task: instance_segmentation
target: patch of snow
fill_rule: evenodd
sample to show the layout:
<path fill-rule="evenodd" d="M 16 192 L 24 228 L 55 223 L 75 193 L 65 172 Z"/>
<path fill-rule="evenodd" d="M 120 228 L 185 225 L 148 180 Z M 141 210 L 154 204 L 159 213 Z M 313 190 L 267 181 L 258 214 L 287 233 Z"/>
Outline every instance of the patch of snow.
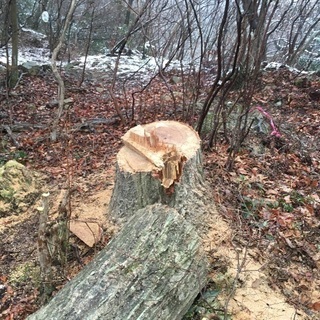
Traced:
<path fill-rule="evenodd" d="M 134 53 L 133 55 L 127 56 L 121 56 L 119 61 L 118 70 L 119 74 L 127 73 L 155 71 L 157 65 L 154 59 L 149 57 L 147 59 L 143 59 Z M 86 67 L 91 70 L 96 70 L 103 71 L 114 70 L 117 62 L 117 56 L 97 55 L 87 56 Z M 80 63 L 78 67 L 82 68 L 84 63 L 85 57 L 82 57 L 79 59 Z"/>
<path fill-rule="evenodd" d="M 147 56 L 143 60 L 141 52 L 136 51 L 131 55 L 124 55 L 120 57 L 118 68 L 118 73 L 121 74 L 125 73 L 146 72 L 155 72 L 160 66 L 164 66 L 167 62 L 165 59 L 161 61 L 157 60 L 153 57 Z M 98 55 L 87 56 L 86 66 L 88 69 L 95 70 L 114 70 L 118 59 L 118 57 L 116 56 Z M 79 61 L 78 67 L 83 67 L 85 57 L 81 57 L 78 61 Z M 176 68 L 180 67 L 179 62 L 175 62 L 171 64 L 171 68 Z"/>
<path fill-rule="evenodd" d="M 158 72 L 159 68 L 165 67 L 169 60 L 162 58 L 156 58 L 149 56 L 145 56 L 143 59 L 143 54 L 137 50 L 132 50 L 132 55 L 121 55 L 118 66 L 117 75 L 121 77 L 126 76 L 134 76 L 146 80 Z M 21 65 L 28 62 L 36 63 L 40 65 L 51 64 L 50 54 L 50 50 L 46 48 L 40 48 L 32 47 L 29 45 L 22 46 L 19 48 L 18 55 L 18 64 Z M 86 70 L 90 71 L 113 72 L 115 69 L 118 58 L 119 57 L 106 54 L 99 55 L 91 55 L 86 58 Z M 66 62 L 62 62 L 64 66 L 76 69 L 82 69 L 85 61 L 85 57 L 83 56 L 78 59 L 71 61 L 70 64 Z M 22 28 L 23 32 L 31 33 L 31 37 L 39 40 L 44 43 L 46 36 L 31 29 Z M 181 68 L 181 62 L 172 60 L 166 70 L 179 69 Z M 7 63 L 6 49 L 4 47 L 0 49 L 0 61 L 5 64 Z M 11 49 L 10 45 L 8 49 L 9 59 L 9 64 L 11 64 Z"/>
<path fill-rule="evenodd" d="M 281 68 L 285 68 L 289 70 L 291 72 L 297 74 L 309 74 L 314 72 L 306 71 L 302 71 L 296 68 L 294 68 L 284 64 L 276 62 L 269 62 L 264 68 L 265 71 L 274 70 L 279 70 Z"/>
<path fill-rule="evenodd" d="M 137 50 L 132 50 L 132 55 L 121 55 L 117 68 L 117 75 L 122 76 L 129 76 L 133 75 L 148 78 L 157 72 L 169 62 L 162 58 L 157 59 L 150 56 L 145 56 L 143 60 L 143 54 Z M 51 63 L 50 54 L 50 50 L 46 48 L 47 44 L 46 35 L 40 33 L 28 28 L 23 27 L 21 35 L 22 39 L 22 43 L 24 43 L 23 39 L 26 37 L 27 41 L 25 45 L 21 45 L 18 52 L 18 64 L 21 65 L 27 62 L 32 62 L 42 65 Z M 114 72 L 119 57 L 106 54 L 102 54 L 100 55 L 93 55 L 85 57 L 83 56 L 73 61 L 69 64 L 66 62 L 62 62 L 64 66 L 77 69 L 82 69 L 86 59 L 86 69 L 89 71 Z M 4 47 L 0 49 L 0 62 L 7 64 L 7 57 L 6 50 Z M 178 61 L 172 61 L 166 69 L 180 69 L 182 64 Z M 38 40 L 42 44 L 42 48 L 30 46 L 27 42 L 33 39 Z M 11 48 L 9 45 L 8 52 L 9 63 L 11 63 Z"/>
<path fill-rule="evenodd" d="M 284 66 L 283 64 L 276 62 L 271 62 L 267 64 L 264 68 L 264 70 L 277 70 Z"/>
<path fill-rule="evenodd" d="M 23 28 L 25 27 L 21 28 L 21 30 L 25 32 L 29 32 L 33 34 L 36 37 L 40 39 L 45 39 L 46 37 L 47 36 L 41 33 L 28 28 Z"/>
<path fill-rule="evenodd" d="M 18 64 L 20 65 L 26 62 L 33 62 L 37 63 L 41 65 L 46 64 L 50 64 L 50 59 L 49 57 L 50 53 L 48 49 L 42 48 L 32 48 L 28 47 L 26 48 L 21 48 L 18 52 Z M 2 63 L 6 63 L 7 61 L 5 48 L 0 48 L 0 60 Z M 11 63 L 11 48 L 9 48 L 8 50 L 10 65 Z"/>
<path fill-rule="evenodd" d="M 121 77 L 135 75 L 135 77 L 143 78 L 148 79 L 157 72 L 161 67 L 165 66 L 168 61 L 164 59 L 158 60 L 155 58 L 147 55 L 144 59 L 142 58 L 143 54 L 136 50 L 130 55 L 122 55 L 119 60 L 117 68 L 117 75 Z M 113 72 L 115 69 L 118 60 L 118 56 L 102 55 L 93 55 L 87 56 L 86 63 L 86 69 L 92 71 Z M 85 59 L 84 55 L 77 60 L 70 62 L 76 68 L 82 69 L 84 64 Z M 166 69 L 181 69 L 180 61 L 175 61 L 170 63 L 170 66 Z"/>

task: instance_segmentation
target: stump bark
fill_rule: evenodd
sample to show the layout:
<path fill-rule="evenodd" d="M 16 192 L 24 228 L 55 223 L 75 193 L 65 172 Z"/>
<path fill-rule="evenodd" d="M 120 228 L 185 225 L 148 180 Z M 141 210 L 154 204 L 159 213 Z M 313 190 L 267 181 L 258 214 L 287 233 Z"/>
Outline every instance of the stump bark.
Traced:
<path fill-rule="evenodd" d="M 109 208 L 109 214 L 122 225 L 122 229 L 99 255 L 59 292 L 50 303 L 27 319 L 83 319 L 178 320 L 182 318 L 207 280 L 208 263 L 203 248 L 203 239 L 198 235 L 205 230 L 207 217 L 216 212 L 203 179 L 200 144 L 200 140 L 196 132 L 190 127 L 182 123 L 171 121 L 160 121 L 131 129 L 123 137 L 124 146 L 117 155 L 117 163 L 115 185 Z"/>
<path fill-rule="evenodd" d="M 130 129 L 123 138 L 125 146 L 120 150 L 117 157 L 115 186 L 109 206 L 110 212 L 117 222 L 123 222 L 137 210 L 158 202 L 174 208 L 186 218 L 191 220 L 196 224 L 200 221 L 204 206 L 208 201 L 207 192 L 203 178 L 200 140 L 198 134 L 188 125 L 174 121 L 160 121 Z"/>

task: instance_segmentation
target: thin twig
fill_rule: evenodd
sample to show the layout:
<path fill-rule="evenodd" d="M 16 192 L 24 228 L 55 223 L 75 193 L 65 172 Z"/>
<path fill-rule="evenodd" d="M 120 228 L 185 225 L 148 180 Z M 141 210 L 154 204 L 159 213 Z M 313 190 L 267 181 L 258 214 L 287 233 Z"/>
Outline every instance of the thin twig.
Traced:
<path fill-rule="evenodd" d="M 4 125 L 1 127 L 5 130 L 12 140 L 16 147 L 20 148 L 20 143 L 16 140 L 15 136 L 12 131 L 10 127 L 8 125 Z"/>
<path fill-rule="evenodd" d="M 228 296 L 224 306 L 224 320 L 227 320 L 228 314 L 228 306 L 230 302 L 230 301 L 234 294 L 242 271 L 246 262 L 247 262 L 247 257 L 249 242 L 248 242 L 244 249 L 243 259 L 242 260 L 240 264 L 240 259 L 239 252 L 236 250 L 237 258 L 237 272 L 234 279 L 229 296 Z M 236 249 L 233 243 L 231 242 L 234 248 Z"/>

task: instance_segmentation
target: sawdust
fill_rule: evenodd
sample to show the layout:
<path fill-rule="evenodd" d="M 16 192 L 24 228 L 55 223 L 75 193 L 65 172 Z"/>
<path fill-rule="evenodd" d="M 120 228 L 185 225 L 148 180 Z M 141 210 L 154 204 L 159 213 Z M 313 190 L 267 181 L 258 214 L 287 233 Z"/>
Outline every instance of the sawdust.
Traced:
<path fill-rule="evenodd" d="M 208 234 L 204 235 L 205 247 L 213 266 L 220 264 L 218 268 L 213 270 L 210 277 L 216 284 L 219 278 L 221 291 L 218 296 L 220 305 L 227 308 L 228 314 L 232 315 L 232 320 L 268 320 L 272 319 L 281 320 L 300 320 L 309 319 L 307 315 L 302 313 L 286 302 L 284 295 L 276 288 L 270 286 L 270 279 L 266 271 L 268 261 L 262 257 L 258 257 L 258 253 L 252 248 L 237 247 L 233 244 L 234 230 L 218 213 L 212 220 Z M 107 210 L 113 187 L 113 170 L 96 176 L 92 175 L 89 179 L 78 182 L 78 186 L 82 187 L 83 193 L 76 193 L 72 198 L 72 220 L 77 221 L 94 222 L 106 233 L 111 237 L 117 232 L 117 227 L 108 222 Z M 30 220 L 34 221 L 37 214 L 36 207 L 40 203 L 36 203 L 25 212 L 0 219 L 0 234 L 6 232 L 14 230 Z M 51 213 L 53 218 L 57 213 L 58 206 L 65 192 L 57 187 L 51 189 Z M 101 187 L 97 190 L 90 189 L 94 182 Z M 36 246 L 35 238 L 30 236 L 30 245 Z M 22 237 L 20 241 L 28 241 Z M 14 269 L 12 263 L 10 268 Z M 100 181 L 104 181 L 103 186 Z"/>
<path fill-rule="evenodd" d="M 217 264 L 224 264 L 226 268 L 214 268 L 210 276 L 213 282 L 217 284 L 221 289 L 218 299 L 221 306 L 226 307 L 233 320 L 268 320 L 272 319 L 283 320 L 288 320 L 292 319 L 297 320 L 309 319 L 307 315 L 302 312 L 297 310 L 287 302 L 285 296 L 276 288 L 270 287 L 270 280 L 266 270 L 269 261 L 258 255 L 257 251 L 253 248 L 244 248 L 233 244 L 234 232 L 230 225 L 219 216 L 212 220 L 209 233 L 206 235 L 205 246 L 213 266 Z M 221 270 L 225 273 L 221 276 Z"/>
<path fill-rule="evenodd" d="M 117 230 L 117 226 L 113 225 L 108 219 L 106 214 L 108 211 L 108 206 L 112 193 L 112 187 L 114 186 L 109 185 L 106 190 L 102 190 L 93 195 L 87 198 L 85 202 L 80 199 L 77 200 L 77 204 L 72 212 L 70 223 L 70 231 L 88 246 L 92 248 L 95 244 L 99 243 L 102 237 L 103 230 L 107 230 L 110 235 L 115 233 Z"/>
<path fill-rule="evenodd" d="M 88 219 L 89 220 L 98 222 L 102 226 L 107 227 L 108 225 L 106 214 L 108 205 L 112 192 L 112 186 L 108 186 L 106 189 L 99 191 L 85 199 L 79 198 L 74 201 L 71 219 L 75 219 L 84 220 Z"/>

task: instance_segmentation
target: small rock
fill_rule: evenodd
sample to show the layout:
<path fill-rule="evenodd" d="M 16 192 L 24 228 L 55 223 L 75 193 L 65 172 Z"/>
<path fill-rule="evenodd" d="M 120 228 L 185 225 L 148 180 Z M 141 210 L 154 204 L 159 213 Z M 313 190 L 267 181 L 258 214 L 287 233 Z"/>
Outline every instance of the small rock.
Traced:
<path fill-rule="evenodd" d="M 31 75 L 37 75 L 39 74 L 41 70 L 41 66 L 36 63 L 32 61 L 26 61 L 28 62 L 24 62 L 20 67 L 24 73 L 25 72 Z"/>
<path fill-rule="evenodd" d="M 182 82 L 182 78 L 177 76 L 173 76 L 171 79 L 171 81 L 175 84 L 181 83 Z"/>
<path fill-rule="evenodd" d="M 274 106 L 277 107 L 281 107 L 282 106 L 282 102 L 280 101 L 278 101 L 274 103 Z"/>
<path fill-rule="evenodd" d="M 9 160 L 4 166 L 0 167 L 0 217 L 4 217 L 16 214 L 23 212 L 32 204 L 33 204 L 39 194 L 39 192 L 34 174 L 22 164 L 21 164 L 14 160 Z"/>

